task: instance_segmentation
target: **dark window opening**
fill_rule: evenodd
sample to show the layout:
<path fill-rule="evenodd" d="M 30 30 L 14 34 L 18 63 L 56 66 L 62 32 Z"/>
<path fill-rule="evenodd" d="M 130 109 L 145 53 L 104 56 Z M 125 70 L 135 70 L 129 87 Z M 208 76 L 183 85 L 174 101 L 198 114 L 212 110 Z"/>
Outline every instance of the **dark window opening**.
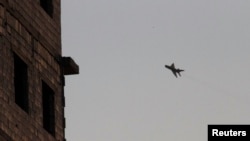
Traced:
<path fill-rule="evenodd" d="M 42 101 L 43 107 L 43 125 L 44 129 L 48 131 L 48 132 L 54 136 L 55 134 L 55 113 L 54 109 L 55 111 L 54 104 L 54 91 L 44 82 L 42 82 L 42 95 L 43 103 Z"/>
<path fill-rule="evenodd" d="M 28 112 L 28 107 L 29 109 L 28 102 L 28 76 L 27 67 L 26 63 L 15 54 L 14 55 L 14 78 L 15 96 L 15 103 L 21 107 L 24 111 Z"/>
<path fill-rule="evenodd" d="M 40 0 L 40 5 L 46 12 L 46 13 L 52 17 L 53 17 L 53 5 L 52 0 Z"/>

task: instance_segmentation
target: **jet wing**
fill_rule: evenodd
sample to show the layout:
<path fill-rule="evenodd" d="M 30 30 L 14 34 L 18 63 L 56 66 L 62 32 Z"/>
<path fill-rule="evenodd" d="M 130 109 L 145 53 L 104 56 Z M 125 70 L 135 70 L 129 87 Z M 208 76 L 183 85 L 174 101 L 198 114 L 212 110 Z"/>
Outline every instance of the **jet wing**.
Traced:
<path fill-rule="evenodd" d="M 175 68 L 175 66 L 173 62 L 171 65 L 172 68 Z"/>
<path fill-rule="evenodd" d="M 176 71 L 172 71 L 176 78 L 177 78 L 177 76 Z"/>

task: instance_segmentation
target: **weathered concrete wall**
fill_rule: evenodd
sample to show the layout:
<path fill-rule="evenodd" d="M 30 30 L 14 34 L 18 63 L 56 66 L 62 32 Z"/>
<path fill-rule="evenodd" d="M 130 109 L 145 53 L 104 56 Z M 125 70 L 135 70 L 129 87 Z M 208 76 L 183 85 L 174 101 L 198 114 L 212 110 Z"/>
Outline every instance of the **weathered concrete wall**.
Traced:
<path fill-rule="evenodd" d="M 20 141 L 64 141 L 64 135 L 65 122 L 64 117 L 64 95 L 63 93 L 64 79 L 60 65 L 61 49 L 61 37 L 60 14 L 60 0 L 53 0 L 53 15 L 49 16 L 40 5 L 40 0 L 0 0 L 0 140 L 3 141 L 7 140 Z M 27 65 L 28 71 L 28 112 L 25 111 L 15 103 L 14 66 L 14 54 L 18 55 Z M 54 91 L 55 115 L 55 134 L 53 135 L 49 133 L 44 129 L 43 124 L 42 88 L 42 82 L 45 82 Z"/>

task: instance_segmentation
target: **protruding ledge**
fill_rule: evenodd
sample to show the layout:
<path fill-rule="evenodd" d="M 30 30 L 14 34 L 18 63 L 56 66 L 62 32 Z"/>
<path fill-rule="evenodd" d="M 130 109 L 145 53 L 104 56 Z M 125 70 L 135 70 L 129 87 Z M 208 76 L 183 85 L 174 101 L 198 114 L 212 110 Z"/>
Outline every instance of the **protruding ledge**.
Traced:
<path fill-rule="evenodd" d="M 71 57 L 62 57 L 62 61 L 63 71 L 64 75 L 70 75 L 79 74 L 79 67 L 74 61 Z"/>

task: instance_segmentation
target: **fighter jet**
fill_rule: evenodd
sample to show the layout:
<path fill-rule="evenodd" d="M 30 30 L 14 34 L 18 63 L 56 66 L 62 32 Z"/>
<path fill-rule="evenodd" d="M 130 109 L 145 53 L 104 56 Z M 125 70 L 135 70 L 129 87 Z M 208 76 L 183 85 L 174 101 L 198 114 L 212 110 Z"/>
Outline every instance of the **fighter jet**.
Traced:
<path fill-rule="evenodd" d="M 180 77 L 181 76 L 180 72 L 185 71 L 178 68 L 175 68 L 175 66 L 173 62 L 171 66 L 165 65 L 165 67 L 171 70 L 177 79 L 177 76 L 178 78 L 177 73 Z"/>

